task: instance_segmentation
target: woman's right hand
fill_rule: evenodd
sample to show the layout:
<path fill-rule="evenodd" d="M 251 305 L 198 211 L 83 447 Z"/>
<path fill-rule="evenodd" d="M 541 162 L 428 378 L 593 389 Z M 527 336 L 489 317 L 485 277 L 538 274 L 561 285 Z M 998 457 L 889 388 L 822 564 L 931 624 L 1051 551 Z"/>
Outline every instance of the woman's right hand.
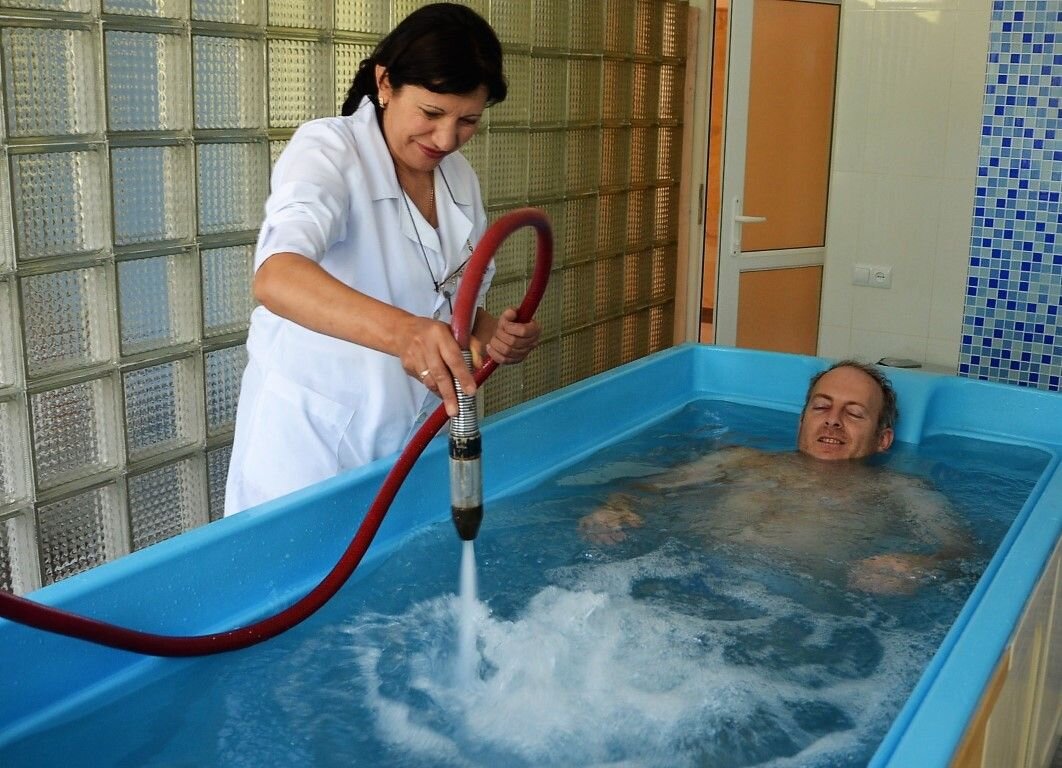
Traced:
<path fill-rule="evenodd" d="M 441 397 L 448 415 L 452 418 L 458 414 L 458 403 L 454 380 L 456 378 L 463 392 L 472 396 L 476 390 L 474 378 L 466 363 L 449 325 L 440 321 L 409 315 L 398 330 L 400 351 L 399 357 L 405 371 Z"/>

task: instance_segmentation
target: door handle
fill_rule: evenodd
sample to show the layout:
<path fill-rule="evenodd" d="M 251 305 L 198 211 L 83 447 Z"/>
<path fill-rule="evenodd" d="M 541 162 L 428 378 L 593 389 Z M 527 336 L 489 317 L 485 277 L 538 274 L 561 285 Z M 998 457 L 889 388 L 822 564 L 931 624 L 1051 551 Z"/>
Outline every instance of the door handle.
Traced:
<path fill-rule="evenodd" d="M 731 227 L 731 231 L 730 256 L 737 257 L 741 251 L 741 229 L 744 224 L 753 223 L 762 223 L 767 221 L 766 216 L 752 216 L 743 214 L 742 209 L 742 202 L 740 198 L 735 197 L 732 202 L 733 219 L 734 223 Z"/>

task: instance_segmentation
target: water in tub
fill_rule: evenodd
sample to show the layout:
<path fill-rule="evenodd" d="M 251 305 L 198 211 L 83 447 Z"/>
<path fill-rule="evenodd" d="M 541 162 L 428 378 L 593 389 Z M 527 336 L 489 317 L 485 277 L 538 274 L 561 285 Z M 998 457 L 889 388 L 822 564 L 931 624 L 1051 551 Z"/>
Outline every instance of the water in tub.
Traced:
<path fill-rule="evenodd" d="M 871 467 L 849 467 L 820 480 L 793 452 L 794 414 L 700 400 L 666 419 L 525 491 L 491 502 L 476 543 L 459 542 L 448 520 L 412 538 L 376 569 L 356 579 L 316 616 L 286 635 L 249 651 L 208 658 L 6 748 L 0 755 L 4 766 L 463 766 L 547 768 L 553 766 L 865 766 L 1045 465 L 1043 453 L 949 436 L 930 439 L 917 448 L 899 445 Z M 866 566 L 899 552 L 919 566 L 898 572 Z M 585 522 L 603 509 L 619 510 L 604 533 Z M 763 452 L 777 454 L 781 467 L 754 472 Z M 730 452 L 738 464 L 715 460 Z"/>

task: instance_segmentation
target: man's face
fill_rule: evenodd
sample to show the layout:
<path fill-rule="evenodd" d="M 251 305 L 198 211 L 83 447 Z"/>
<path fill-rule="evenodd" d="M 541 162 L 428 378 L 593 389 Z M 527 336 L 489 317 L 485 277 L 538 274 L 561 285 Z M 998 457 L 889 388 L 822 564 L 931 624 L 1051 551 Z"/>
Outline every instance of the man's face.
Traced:
<path fill-rule="evenodd" d="M 888 450 L 893 440 L 893 430 L 887 427 L 879 435 L 877 427 L 883 404 L 883 397 L 877 382 L 864 372 L 852 367 L 841 367 L 825 373 L 816 383 L 802 415 L 797 440 L 799 450 L 807 455 L 825 460 L 859 459 Z"/>

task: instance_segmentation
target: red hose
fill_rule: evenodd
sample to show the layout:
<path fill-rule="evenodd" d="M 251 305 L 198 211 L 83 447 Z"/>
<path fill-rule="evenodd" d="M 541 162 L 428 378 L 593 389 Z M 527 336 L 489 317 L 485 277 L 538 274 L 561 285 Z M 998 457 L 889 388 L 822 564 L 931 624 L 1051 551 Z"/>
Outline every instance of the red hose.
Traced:
<path fill-rule="evenodd" d="M 413 436 L 394 464 L 350 544 L 332 570 L 308 593 L 296 603 L 274 615 L 242 627 L 218 633 L 194 636 L 172 636 L 147 633 L 118 626 L 51 607 L 0 591 L 0 616 L 33 627 L 115 648 L 153 656 L 180 657 L 214 654 L 245 648 L 276 636 L 304 621 L 335 595 L 356 569 L 375 536 L 394 498 L 416 460 L 447 419 L 444 406 L 440 405 Z M 459 290 L 452 323 L 454 335 L 462 349 L 467 349 L 475 303 L 486 267 L 503 240 L 522 226 L 534 226 L 538 233 L 535 270 L 526 294 L 517 312 L 518 322 L 527 322 L 531 319 L 544 293 L 552 263 L 552 235 L 548 216 L 541 209 L 523 208 L 504 214 L 489 227 L 473 252 Z M 498 365 L 489 358 L 473 375 L 478 386 Z"/>

